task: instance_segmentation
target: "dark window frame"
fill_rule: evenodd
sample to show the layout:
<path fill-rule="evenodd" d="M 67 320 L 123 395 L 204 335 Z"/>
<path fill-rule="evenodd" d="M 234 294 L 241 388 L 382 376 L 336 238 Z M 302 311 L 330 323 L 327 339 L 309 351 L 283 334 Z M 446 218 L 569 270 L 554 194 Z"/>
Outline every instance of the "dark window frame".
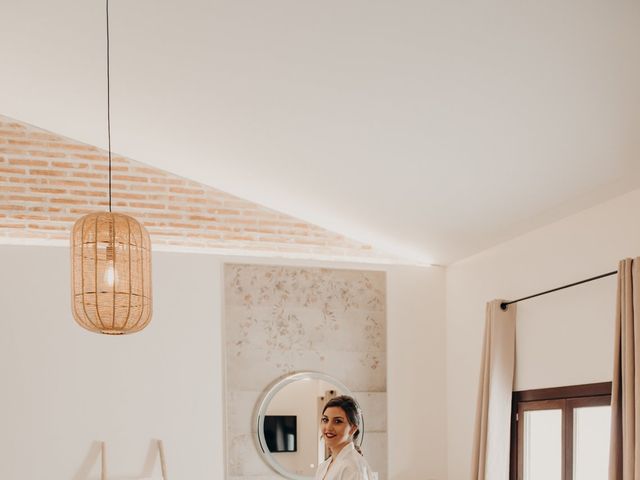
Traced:
<path fill-rule="evenodd" d="M 522 419 L 525 411 L 545 409 L 561 409 L 563 421 L 562 430 L 562 447 L 563 451 L 562 466 L 562 480 L 572 480 L 573 471 L 573 409 L 581 407 L 611 405 L 612 382 L 598 383 L 512 392 L 511 433 L 510 472 L 510 480 L 523 480 L 523 449 L 524 422 L 518 420 Z"/>

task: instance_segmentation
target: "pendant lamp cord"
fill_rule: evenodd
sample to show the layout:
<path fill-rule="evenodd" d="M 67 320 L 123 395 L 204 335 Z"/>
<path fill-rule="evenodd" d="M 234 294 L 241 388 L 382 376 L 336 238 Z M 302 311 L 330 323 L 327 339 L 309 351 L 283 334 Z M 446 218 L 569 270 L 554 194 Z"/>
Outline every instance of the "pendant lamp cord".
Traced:
<path fill-rule="evenodd" d="M 110 55 L 109 32 L 109 0 L 106 0 L 106 46 L 107 86 L 107 103 L 108 137 L 108 172 L 109 180 L 108 178 L 109 200 L 109 213 L 112 209 L 111 201 L 112 193 L 112 178 L 111 166 L 112 162 L 111 153 L 111 136 L 110 113 L 110 65 L 109 61 Z"/>

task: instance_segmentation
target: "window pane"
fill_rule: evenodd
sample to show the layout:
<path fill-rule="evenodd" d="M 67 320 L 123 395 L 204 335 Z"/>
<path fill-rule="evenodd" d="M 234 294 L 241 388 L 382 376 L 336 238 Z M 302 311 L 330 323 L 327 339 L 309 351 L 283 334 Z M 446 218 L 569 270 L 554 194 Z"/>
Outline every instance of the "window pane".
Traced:
<path fill-rule="evenodd" d="M 606 479 L 608 475 L 609 447 L 610 437 L 610 420 L 611 410 L 610 406 L 599 406 L 597 407 L 589 407 L 575 408 L 574 413 L 574 480 L 597 480 Z"/>
<path fill-rule="evenodd" d="M 550 410 L 524 411 L 524 454 L 523 462 L 524 480 L 561 480 L 562 460 L 562 411 L 558 409 Z"/>

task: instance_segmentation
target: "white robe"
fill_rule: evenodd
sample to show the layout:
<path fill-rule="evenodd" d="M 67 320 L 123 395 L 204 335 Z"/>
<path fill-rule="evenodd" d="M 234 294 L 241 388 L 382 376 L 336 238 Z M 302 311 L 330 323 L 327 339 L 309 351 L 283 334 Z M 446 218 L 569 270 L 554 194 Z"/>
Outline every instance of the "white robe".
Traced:
<path fill-rule="evenodd" d="M 333 461 L 334 464 L 328 469 L 332 461 L 331 457 L 320 464 L 316 472 L 315 480 L 375 480 L 378 478 L 372 472 L 370 467 L 364 457 L 356 451 L 352 441 L 341 450 Z"/>

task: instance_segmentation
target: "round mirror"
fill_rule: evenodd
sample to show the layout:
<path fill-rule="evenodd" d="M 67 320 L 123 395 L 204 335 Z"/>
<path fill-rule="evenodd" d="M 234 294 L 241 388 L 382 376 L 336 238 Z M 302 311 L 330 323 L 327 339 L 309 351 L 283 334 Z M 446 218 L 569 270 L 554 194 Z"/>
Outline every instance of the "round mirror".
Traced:
<path fill-rule="evenodd" d="M 277 472 L 287 478 L 294 480 L 306 480 L 313 479 L 318 465 L 328 457 L 329 452 L 325 445 L 320 432 L 320 419 L 322 410 L 327 401 L 336 396 L 343 395 L 353 396 L 347 387 L 336 379 L 326 374 L 315 372 L 301 372 L 284 377 L 271 386 L 260 401 L 256 416 L 258 439 L 261 454 L 267 463 Z M 358 441 L 359 447 L 364 437 L 364 432 L 362 427 Z"/>

